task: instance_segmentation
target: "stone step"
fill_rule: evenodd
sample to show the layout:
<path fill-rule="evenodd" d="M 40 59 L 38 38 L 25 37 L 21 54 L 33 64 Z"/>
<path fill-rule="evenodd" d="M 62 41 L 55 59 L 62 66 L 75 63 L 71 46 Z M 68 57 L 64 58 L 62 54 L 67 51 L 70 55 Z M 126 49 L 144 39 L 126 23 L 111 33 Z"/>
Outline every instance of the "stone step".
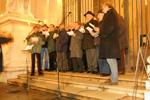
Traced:
<path fill-rule="evenodd" d="M 77 77 L 82 79 L 80 79 L 68 78 L 70 77 L 68 73 L 60 73 L 60 85 L 62 85 L 64 87 L 69 87 L 80 88 L 82 91 L 82 89 L 86 89 L 90 91 L 104 91 L 108 92 L 115 93 L 119 94 L 132 96 L 133 92 L 133 80 L 132 82 L 128 82 L 128 84 L 124 83 L 125 82 L 120 82 L 120 79 L 119 81 L 119 85 L 107 85 L 103 83 L 105 82 L 103 81 L 108 79 L 109 78 L 105 78 L 102 80 L 97 81 L 85 80 L 85 78 L 81 78 L 82 77 L 84 77 L 84 75 L 82 76 L 74 75 L 74 77 Z M 53 77 L 58 75 L 55 74 L 57 73 L 44 73 L 44 76 L 38 76 L 30 77 L 30 83 L 35 83 L 39 84 L 43 82 L 50 84 L 56 85 L 57 87 L 57 77 Z M 142 87 L 143 88 L 138 88 L 137 92 L 137 96 L 143 98 L 144 93 L 145 89 Z M 26 75 L 19 75 L 18 80 L 23 80 L 23 82 L 26 82 Z M 90 74 L 90 78 L 93 78 L 92 74 L 91 76 Z M 53 89 L 56 90 L 56 89 L 57 88 Z M 86 75 L 85 77 L 87 77 Z M 51 75 L 52 74 L 54 75 Z M 66 76 L 68 77 L 65 77 Z"/>
<path fill-rule="evenodd" d="M 69 80 L 74 80 L 78 81 L 76 80 L 82 81 L 84 80 L 86 82 L 93 82 L 97 83 L 98 82 L 102 82 L 106 81 L 110 79 L 109 76 L 105 77 L 103 77 L 99 75 L 92 74 L 82 73 L 74 73 L 68 72 L 66 73 L 59 73 L 59 76 L 60 80 L 68 79 Z M 134 74 L 131 75 L 129 74 L 125 75 L 120 75 L 119 78 L 119 83 L 129 84 L 130 83 L 134 85 L 135 80 L 134 79 Z M 49 76 L 49 78 L 53 78 L 57 79 L 58 76 L 56 72 L 44 72 L 44 78 L 46 75 L 47 79 Z M 139 86 L 141 87 L 145 87 L 145 79 L 143 78 L 144 79 L 139 78 L 138 83 Z M 19 75 L 18 77 L 27 77 L 24 73 L 23 75 Z"/>
<path fill-rule="evenodd" d="M 65 96 L 72 98 L 75 98 L 81 100 L 121 100 L 121 98 L 125 98 L 124 97 L 128 95 L 126 94 L 122 94 L 114 93 L 106 91 L 100 90 L 89 90 L 88 88 L 86 89 L 81 88 L 77 87 L 68 86 L 64 86 L 64 84 L 61 84 L 60 86 L 60 90 L 62 95 Z M 54 91 L 58 93 L 58 88 L 57 84 L 55 84 L 52 82 L 31 82 L 30 85 L 29 85 L 31 89 L 36 89 L 49 92 L 54 92 Z M 14 80 L 9 80 L 9 82 L 7 83 L 21 86 L 22 85 L 23 87 L 23 82 L 27 82 L 25 80 L 21 79 L 12 79 Z M 109 97 L 110 96 L 112 97 Z"/>
<path fill-rule="evenodd" d="M 70 72 L 62 73 L 60 71 L 59 75 L 60 73 L 60 76 L 64 77 L 77 78 L 85 79 L 94 80 L 108 80 L 109 78 L 109 76 L 105 77 L 103 77 L 97 74 L 83 73 L 74 73 Z M 128 73 L 124 75 L 119 75 L 119 81 L 134 82 L 135 81 L 134 77 L 134 73 Z M 47 76 L 53 76 L 57 77 L 57 73 L 55 72 L 45 72 L 43 73 Z M 139 77 L 139 82 L 142 82 L 140 83 L 146 82 L 144 80 L 146 79 L 144 75 L 142 79 L 142 75 L 140 76 Z"/>

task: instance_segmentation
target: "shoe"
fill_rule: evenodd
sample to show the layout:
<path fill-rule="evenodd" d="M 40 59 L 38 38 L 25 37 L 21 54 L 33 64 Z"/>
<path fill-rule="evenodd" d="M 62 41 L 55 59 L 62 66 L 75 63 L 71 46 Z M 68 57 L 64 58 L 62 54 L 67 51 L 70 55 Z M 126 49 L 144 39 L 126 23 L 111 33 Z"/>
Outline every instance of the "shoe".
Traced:
<path fill-rule="evenodd" d="M 49 71 L 49 69 L 45 68 L 45 71 Z"/>
<path fill-rule="evenodd" d="M 83 73 L 85 71 L 79 71 L 79 73 Z"/>
<path fill-rule="evenodd" d="M 106 76 L 110 76 L 110 74 L 103 73 L 103 74 L 100 75 L 104 77 Z"/>
<path fill-rule="evenodd" d="M 32 73 L 31 72 L 31 76 L 34 76 L 36 74 Z"/>
<path fill-rule="evenodd" d="M 93 73 L 91 71 L 87 71 L 87 73 Z"/>
<path fill-rule="evenodd" d="M 44 75 L 42 71 L 41 73 L 40 71 L 39 76 L 43 76 Z"/>
<path fill-rule="evenodd" d="M 118 82 L 111 82 L 107 85 L 118 85 Z"/>
<path fill-rule="evenodd" d="M 118 82 L 104 82 L 106 86 L 107 85 L 118 85 Z"/>
<path fill-rule="evenodd" d="M 98 72 L 97 71 L 93 71 L 92 74 L 98 74 Z"/>
<path fill-rule="evenodd" d="M 48 71 L 52 71 L 55 70 L 51 68 L 49 69 L 48 70 Z"/>

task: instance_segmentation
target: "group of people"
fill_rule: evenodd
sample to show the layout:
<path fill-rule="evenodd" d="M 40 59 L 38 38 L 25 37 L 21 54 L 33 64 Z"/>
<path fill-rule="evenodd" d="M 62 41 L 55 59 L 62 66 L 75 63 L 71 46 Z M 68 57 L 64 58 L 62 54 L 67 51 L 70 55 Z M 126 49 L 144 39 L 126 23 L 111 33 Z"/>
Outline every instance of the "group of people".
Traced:
<path fill-rule="evenodd" d="M 93 74 L 99 73 L 99 72 L 102 68 L 107 69 L 107 67 L 103 66 L 102 65 L 102 61 L 105 61 L 109 67 L 109 71 L 111 72 L 105 74 L 111 74 L 111 79 L 110 84 L 117 84 L 118 82 L 118 66 L 117 59 L 122 57 L 121 56 L 121 50 L 127 48 L 127 46 L 122 46 L 120 45 L 120 41 L 123 35 L 120 32 L 120 24 L 119 20 L 120 16 L 116 11 L 109 3 L 105 3 L 102 7 L 102 8 L 98 13 L 96 17 L 92 11 L 88 11 L 84 14 L 86 21 L 86 23 L 76 22 L 72 23 L 67 27 L 66 28 L 64 24 L 60 24 L 60 25 L 56 27 L 55 25 L 51 24 L 48 26 L 45 24 L 41 25 L 39 24 L 34 26 L 32 32 L 26 38 L 28 42 L 28 45 L 31 45 L 32 47 L 31 51 L 32 65 L 31 75 L 33 76 L 35 73 L 35 56 L 37 59 L 37 63 L 38 71 L 39 75 L 43 75 L 42 67 L 44 66 L 44 69 L 48 71 L 49 70 L 55 70 L 57 67 L 59 71 L 64 72 L 71 70 L 71 71 L 76 72 L 82 72 L 95 73 Z"/>

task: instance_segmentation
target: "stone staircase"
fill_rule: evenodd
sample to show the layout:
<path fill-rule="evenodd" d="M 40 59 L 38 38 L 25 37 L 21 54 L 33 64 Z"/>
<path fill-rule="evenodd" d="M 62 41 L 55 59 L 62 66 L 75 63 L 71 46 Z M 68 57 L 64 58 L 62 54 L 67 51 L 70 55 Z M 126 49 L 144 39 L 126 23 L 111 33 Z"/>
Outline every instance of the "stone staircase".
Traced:
<path fill-rule="evenodd" d="M 131 96 L 133 95 L 134 85 L 134 75 L 133 73 L 119 76 L 119 84 L 117 85 L 108 85 L 104 83 L 105 81 L 109 80 L 109 77 L 102 77 L 99 75 L 90 74 L 84 73 L 73 73 L 69 72 L 63 73 L 59 73 L 59 85 L 60 89 L 59 89 L 58 88 L 58 77 L 57 72 L 45 72 L 43 76 L 34 75 L 36 76 L 29 76 L 29 82 L 28 80 L 29 86 L 30 88 L 35 89 L 41 90 L 49 92 L 60 92 L 58 91 L 60 90 L 62 95 L 65 96 L 82 100 L 123 100 L 122 98 L 126 97 Z M 17 79 L 13 79 L 7 81 L 9 82 L 7 83 L 21 86 L 23 86 L 27 85 L 27 75 L 23 74 L 21 75 L 19 75 Z M 139 80 L 138 85 L 136 96 L 142 99 L 144 98 L 144 92 L 146 91 L 144 85 L 145 84 L 144 79 L 143 80 Z"/>

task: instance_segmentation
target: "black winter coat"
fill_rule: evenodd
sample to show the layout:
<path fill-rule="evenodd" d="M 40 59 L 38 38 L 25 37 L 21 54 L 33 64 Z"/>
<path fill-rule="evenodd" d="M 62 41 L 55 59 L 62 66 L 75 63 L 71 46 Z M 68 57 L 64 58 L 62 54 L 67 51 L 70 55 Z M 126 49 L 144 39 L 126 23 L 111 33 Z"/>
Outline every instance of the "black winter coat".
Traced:
<path fill-rule="evenodd" d="M 111 9 L 104 15 L 101 25 L 99 25 L 100 29 L 101 42 L 100 43 L 100 52 L 99 57 L 102 58 L 120 58 L 120 50 L 118 37 L 117 33 L 118 34 L 117 26 L 118 26 L 117 16 L 115 12 Z"/>
<path fill-rule="evenodd" d="M 56 38 L 56 52 L 65 52 L 65 53 L 69 51 L 69 37 L 65 29 L 61 29 L 63 30 L 60 30 L 58 38 Z"/>
<path fill-rule="evenodd" d="M 89 32 L 86 28 L 88 27 L 93 28 L 89 25 L 90 23 L 93 24 L 96 28 L 98 26 L 98 22 L 95 20 L 93 19 L 91 20 L 84 25 L 85 29 L 85 33 L 83 35 L 82 48 L 84 49 L 88 49 L 95 48 L 94 39 L 94 38 Z"/>

